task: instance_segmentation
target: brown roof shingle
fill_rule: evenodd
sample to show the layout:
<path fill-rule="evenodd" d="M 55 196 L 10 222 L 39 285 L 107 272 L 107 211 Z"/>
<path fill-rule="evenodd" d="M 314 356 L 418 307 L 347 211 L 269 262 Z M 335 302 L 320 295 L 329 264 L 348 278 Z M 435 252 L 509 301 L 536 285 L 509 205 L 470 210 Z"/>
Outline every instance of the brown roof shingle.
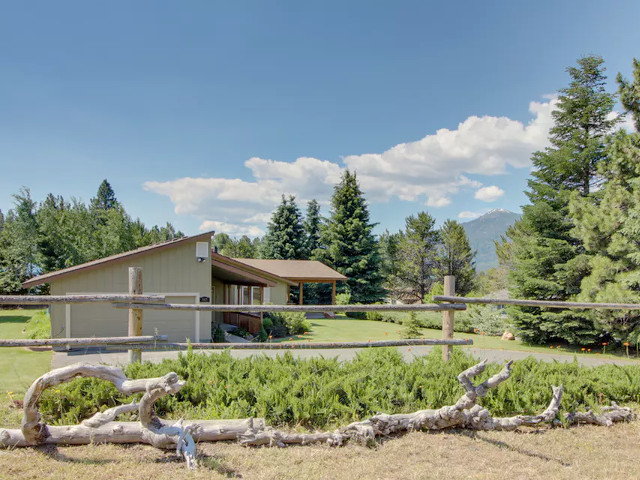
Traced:
<path fill-rule="evenodd" d="M 296 281 L 343 281 L 348 279 L 343 275 L 319 261 L 311 260 L 293 260 L 259 259 L 234 258 L 235 262 L 236 261 L 286 279 Z"/>

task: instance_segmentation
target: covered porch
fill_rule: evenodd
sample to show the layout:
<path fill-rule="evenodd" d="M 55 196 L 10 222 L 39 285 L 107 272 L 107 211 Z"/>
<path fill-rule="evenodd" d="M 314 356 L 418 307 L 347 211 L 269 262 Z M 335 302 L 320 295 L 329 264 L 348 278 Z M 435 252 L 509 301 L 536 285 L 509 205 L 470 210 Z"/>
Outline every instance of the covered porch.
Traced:
<path fill-rule="evenodd" d="M 241 305 L 259 305 L 269 303 L 282 304 L 282 295 L 272 295 L 279 290 L 283 290 L 295 284 L 282 279 L 273 278 L 269 275 L 262 274 L 228 257 L 213 253 L 211 270 L 212 280 L 212 303 L 227 305 L 238 305 L 238 311 L 230 312 L 218 312 L 214 314 L 214 320 L 216 324 L 224 323 L 236 326 L 256 335 L 262 326 L 263 315 L 241 311 Z"/>

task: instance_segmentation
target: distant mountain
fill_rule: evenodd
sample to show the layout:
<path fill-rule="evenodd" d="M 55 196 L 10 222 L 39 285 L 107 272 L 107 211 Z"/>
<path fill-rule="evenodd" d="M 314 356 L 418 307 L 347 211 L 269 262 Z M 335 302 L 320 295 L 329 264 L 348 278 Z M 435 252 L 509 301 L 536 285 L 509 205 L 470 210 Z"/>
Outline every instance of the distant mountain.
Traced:
<path fill-rule="evenodd" d="M 476 219 L 462 223 L 472 248 L 477 251 L 476 260 L 476 271 L 485 271 L 490 268 L 498 266 L 498 261 L 495 252 L 494 240 L 499 240 L 501 235 L 505 233 L 508 227 L 515 223 L 522 215 L 503 209 L 494 209 Z"/>

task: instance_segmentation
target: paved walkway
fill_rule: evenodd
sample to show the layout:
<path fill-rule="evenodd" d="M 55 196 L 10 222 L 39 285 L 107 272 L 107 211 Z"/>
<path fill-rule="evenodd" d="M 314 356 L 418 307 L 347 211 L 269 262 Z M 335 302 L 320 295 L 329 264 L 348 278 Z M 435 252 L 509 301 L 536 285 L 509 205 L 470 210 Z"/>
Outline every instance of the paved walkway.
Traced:
<path fill-rule="evenodd" d="M 52 362 L 52 368 L 57 368 L 80 362 L 96 364 L 103 363 L 114 365 L 122 365 L 128 362 L 128 352 L 101 352 L 94 350 L 67 352 L 54 352 Z M 480 360 L 486 359 L 492 362 L 503 363 L 509 360 L 520 360 L 532 355 L 539 360 L 547 361 L 572 362 L 575 356 L 566 354 L 536 353 L 508 350 L 492 350 L 469 347 L 464 347 L 466 351 Z M 294 350 L 289 350 L 296 358 L 308 358 L 321 355 L 327 358 L 337 358 L 342 361 L 353 359 L 359 349 Z M 600 358 L 594 355 L 577 355 L 578 361 L 581 365 L 590 366 L 609 364 L 616 364 L 620 365 L 631 364 L 640 365 L 640 360 Z M 231 355 L 236 358 L 246 358 L 252 355 L 264 355 L 272 357 L 283 354 L 285 350 L 231 350 Z M 412 347 L 397 347 L 407 361 L 411 361 L 414 357 L 427 354 L 434 347 L 424 346 Z M 159 362 L 166 358 L 175 359 L 178 355 L 177 351 L 142 352 L 143 361 Z M 193 350 L 209 354 L 218 354 L 221 350 Z"/>

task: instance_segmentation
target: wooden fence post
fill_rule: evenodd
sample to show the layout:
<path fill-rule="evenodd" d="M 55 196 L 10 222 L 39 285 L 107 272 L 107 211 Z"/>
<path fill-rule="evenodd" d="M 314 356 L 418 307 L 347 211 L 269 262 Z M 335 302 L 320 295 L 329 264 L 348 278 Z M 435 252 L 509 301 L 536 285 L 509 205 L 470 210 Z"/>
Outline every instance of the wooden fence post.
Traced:
<path fill-rule="evenodd" d="M 143 331 L 143 310 L 130 308 L 128 311 L 128 336 L 141 336 Z M 143 293 L 142 267 L 129 267 L 129 286 L 129 295 L 139 295 Z M 129 363 L 141 362 L 141 349 L 129 349 Z"/>
<path fill-rule="evenodd" d="M 453 309 L 448 311 L 443 311 L 442 332 L 442 339 L 452 339 L 454 330 L 454 313 Z M 455 276 L 447 275 L 444 278 L 444 296 L 455 296 Z M 442 357 L 444 362 L 448 362 L 452 351 L 452 346 L 444 345 L 442 347 Z"/>

